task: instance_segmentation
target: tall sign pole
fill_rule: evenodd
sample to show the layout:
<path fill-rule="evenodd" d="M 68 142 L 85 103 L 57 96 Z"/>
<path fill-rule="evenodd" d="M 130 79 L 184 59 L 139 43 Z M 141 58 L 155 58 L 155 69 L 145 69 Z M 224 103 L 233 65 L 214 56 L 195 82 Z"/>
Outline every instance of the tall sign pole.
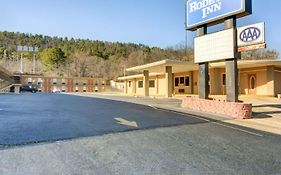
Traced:
<path fill-rule="evenodd" d="M 199 63 L 199 98 L 204 99 L 208 99 L 209 97 L 209 63 L 207 62 L 202 62 L 204 63 Z M 198 28 L 197 31 L 197 37 L 203 36 L 207 34 L 207 26 L 205 25 L 203 26 Z"/>
<path fill-rule="evenodd" d="M 237 37 L 237 31 L 236 24 L 237 18 L 243 17 L 252 14 L 252 0 L 186 0 L 186 30 L 194 31 L 197 30 L 197 35 L 194 40 L 195 63 L 199 63 L 199 71 L 198 75 L 199 83 L 199 98 L 204 99 L 208 99 L 209 93 L 209 79 L 208 70 L 209 62 L 215 62 L 224 60 L 226 63 L 226 89 L 227 101 L 232 102 L 238 102 L 238 72 L 237 59 L 241 57 L 238 52 Z M 220 23 L 224 23 L 224 30 L 215 33 L 207 34 L 207 27 L 215 25 Z"/>
<path fill-rule="evenodd" d="M 226 59 L 226 100 L 229 102 L 238 102 L 239 91 L 238 88 L 238 70 L 237 59 L 241 57 L 241 54 L 237 52 L 237 37 L 234 38 L 234 43 L 235 57 L 231 59 Z M 237 26 L 236 24 L 237 20 L 235 16 L 234 16 L 225 20 L 224 25 L 225 30 L 232 29 L 233 27 L 234 31 L 234 36 L 237 36 Z"/>

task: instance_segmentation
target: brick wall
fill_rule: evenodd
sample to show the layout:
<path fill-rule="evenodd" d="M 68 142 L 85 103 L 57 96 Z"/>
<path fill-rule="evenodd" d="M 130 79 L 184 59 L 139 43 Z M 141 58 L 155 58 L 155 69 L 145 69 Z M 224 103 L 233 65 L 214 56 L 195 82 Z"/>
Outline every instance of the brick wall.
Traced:
<path fill-rule="evenodd" d="M 252 118 L 252 104 L 248 104 L 241 102 L 237 103 L 231 102 L 227 102 L 223 100 L 211 100 L 200 99 L 197 97 L 185 97 L 182 102 L 182 107 L 203 112 L 207 112 L 224 115 L 227 117 L 229 117 L 241 119 L 247 119 Z"/>

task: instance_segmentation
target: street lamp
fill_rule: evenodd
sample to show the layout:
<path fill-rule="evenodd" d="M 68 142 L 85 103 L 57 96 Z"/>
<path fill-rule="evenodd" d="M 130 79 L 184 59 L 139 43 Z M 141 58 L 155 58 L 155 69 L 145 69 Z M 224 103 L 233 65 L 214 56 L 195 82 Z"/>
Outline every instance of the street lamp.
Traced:
<path fill-rule="evenodd" d="M 20 52 L 21 53 L 20 68 L 20 72 L 23 73 L 23 52 L 32 52 L 33 54 L 33 66 L 32 70 L 33 74 L 35 74 L 36 60 L 36 54 L 38 51 L 38 47 L 26 46 L 17 46 L 17 52 Z"/>

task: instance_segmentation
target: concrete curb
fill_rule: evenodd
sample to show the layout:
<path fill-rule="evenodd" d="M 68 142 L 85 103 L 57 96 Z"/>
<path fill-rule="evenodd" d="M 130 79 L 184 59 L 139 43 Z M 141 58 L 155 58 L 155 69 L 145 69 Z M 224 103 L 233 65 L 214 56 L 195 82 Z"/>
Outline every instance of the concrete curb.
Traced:
<path fill-rule="evenodd" d="M 223 116 L 223 115 L 216 114 L 210 113 L 206 113 L 199 111 L 191 110 L 183 109 L 185 108 L 167 106 L 156 104 L 148 104 L 144 102 L 138 101 L 133 101 L 133 99 L 129 98 L 128 99 L 120 97 L 98 94 L 67 94 L 69 95 L 73 95 L 86 97 L 90 97 L 104 99 L 118 101 L 130 103 L 147 106 L 158 109 L 167 111 L 179 113 L 187 115 L 192 115 L 199 118 L 210 121 L 214 122 L 219 121 L 233 120 L 233 118 Z M 134 99 L 142 99 L 142 98 L 143 97 L 139 97 L 137 98 Z M 143 99 L 152 99 L 150 98 L 143 98 Z"/>

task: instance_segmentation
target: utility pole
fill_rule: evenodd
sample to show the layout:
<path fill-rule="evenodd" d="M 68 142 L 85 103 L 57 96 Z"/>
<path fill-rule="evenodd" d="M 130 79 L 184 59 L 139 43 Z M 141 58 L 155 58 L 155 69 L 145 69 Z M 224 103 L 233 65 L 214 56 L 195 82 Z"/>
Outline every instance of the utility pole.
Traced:
<path fill-rule="evenodd" d="M 5 48 L 4 53 L 4 59 L 6 62 L 7 54 L 7 50 Z"/>
<path fill-rule="evenodd" d="M 33 74 L 35 74 L 36 70 L 36 56 L 34 52 L 33 57 Z"/>
<path fill-rule="evenodd" d="M 19 70 L 19 57 L 18 52 L 16 58 L 17 66 L 17 70 Z"/>
<path fill-rule="evenodd" d="M 187 25 L 187 20 L 185 19 L 184 26 L 185 31 L 184 29 L 185 33 L 185 55 L 187 58 L 187 51 L 188 39 L 186 27 Z M 185 17 L 187 16 L 187 11 L 185 11 Z"/>
<path fill-rule="evenodd" d="M 5 48 L 4 53 L 4 63 L 7 68 L 9 65 L 9 61 L 7 59 L 7 50 Z"/>
<path fill-rule="evenodd" d="M 23 53 L 21 53 L 20 67 L 20 73 L 23 73 Z"/>
<path fill-rule="evenodd" d="M 124 71 L 123 69 L 124 73 L 124 78 L 126 75 L 126 65 L 125 64 L 123 65 Z"/>

